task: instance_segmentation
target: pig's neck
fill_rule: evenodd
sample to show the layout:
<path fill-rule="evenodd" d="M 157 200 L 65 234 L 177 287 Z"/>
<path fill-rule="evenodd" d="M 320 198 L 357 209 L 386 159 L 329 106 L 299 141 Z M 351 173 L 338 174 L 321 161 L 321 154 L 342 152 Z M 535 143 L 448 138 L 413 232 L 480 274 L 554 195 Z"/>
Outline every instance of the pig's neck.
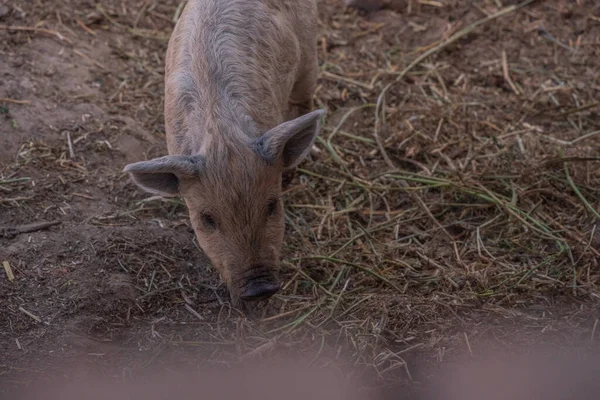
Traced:
<path fill-rule="evenodd" d="M 192 146 L 185 152 L 192 155 L 206 153 L 215 143 L 220 142 L 230 146 L 248 146 L 268 130 L 281 123 L 281 111 L 273 107 L 270 113 L 253 112 L 253 105 L 243 99 L 236 99 L 223 91 L 217 96 L 211 98 L 203 104 L 195 115 L 187 116 L 192 120 L 187 124 L 189 128 L 193 126 L 200 127 L 200 129 L 189 129 L 190 132 L 197 131 L 188 143 Z"/>

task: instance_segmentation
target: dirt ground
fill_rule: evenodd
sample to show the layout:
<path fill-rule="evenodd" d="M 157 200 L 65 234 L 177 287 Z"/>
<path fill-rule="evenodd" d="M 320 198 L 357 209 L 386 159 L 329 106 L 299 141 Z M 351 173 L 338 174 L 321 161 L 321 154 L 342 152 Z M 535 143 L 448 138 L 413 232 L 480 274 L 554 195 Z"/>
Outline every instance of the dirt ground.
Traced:
<path fill-rule="evenodd" d="M 349 361 L 355 375 L 370 379 L 371 386 L 412 388 L 422 386 L 434 375 L 437 367 L 464 353 L 476 357 L 482 345 L 519 352 L 533 344 L 577 343 L 584 348 L 598 346 L 600 264 L 600 5 L 593 0 L 551 0 L 522 5 L 512 0 L 419 0 L 391 2 L 392 7 L 368 13 L 345 8 L 340 0 L 319 0 L 319 51 L 321 74 L 315 100 L 328 110 L 318 159 L 304 163 L 284 181 L 287 229 L 283 265 L 284 291 L 248 316 L 230 307 L 225 288 L 196 247 L 183 202 L 150 197 L 136 188 L 120 170 L 128 163 L 166 154 L 163 119 L 163 64 L 168 36 L 180 7 L 179 0 L 62 0 L 50 1 L 0 0 L 0 264 L 0 382 L 3 388 L 24 385 L 74 359 L 111 377 L 136 376 L 165 365 L 220 366 L 281 353 Z M 57 222 L 43 229 L 26 225 Z"/>

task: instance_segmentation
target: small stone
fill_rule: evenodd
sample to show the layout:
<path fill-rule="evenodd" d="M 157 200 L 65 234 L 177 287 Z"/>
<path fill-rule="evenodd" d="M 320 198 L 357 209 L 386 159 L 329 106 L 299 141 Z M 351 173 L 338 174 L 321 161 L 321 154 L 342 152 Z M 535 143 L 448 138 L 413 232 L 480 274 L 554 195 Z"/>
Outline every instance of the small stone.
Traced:
<path fill-rule="evenodd" d="M 5 16 L 9 13 L 9 8 L 5 5 L 0 4 L 0 19 Z"/>

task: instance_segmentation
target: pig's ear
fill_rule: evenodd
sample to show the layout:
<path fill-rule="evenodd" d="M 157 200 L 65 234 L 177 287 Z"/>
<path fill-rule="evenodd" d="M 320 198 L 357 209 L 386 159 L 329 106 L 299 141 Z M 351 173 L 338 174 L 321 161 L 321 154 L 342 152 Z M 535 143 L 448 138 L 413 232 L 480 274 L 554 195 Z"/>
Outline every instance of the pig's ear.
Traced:
<path fill-rule="evenodd" d="M 274 163 L 281 157 L 285 168 L 290 168 L 296 166 L 304 157 L 310 149 L 316 137 L 320 132 L 321 118 L 325 114 L 325 110 L 317 110 L 281 124 L 270 130 L 257 140 L 255 144 L 256 151 L 268 162 Z"/>
<path fill-rule="evenodd" d="M 147 192 L 167 197 L 173 197 L 179 195 L 179 186 L 180 178 L 186 176 L 198 176 L 202 163 L 201 158 L 197 156 L 191 156 L 171 155 L 150 160 L 133 163 L 126 166 L 123 171 L 129 173 L 132 179 L 136 184 Z"/>

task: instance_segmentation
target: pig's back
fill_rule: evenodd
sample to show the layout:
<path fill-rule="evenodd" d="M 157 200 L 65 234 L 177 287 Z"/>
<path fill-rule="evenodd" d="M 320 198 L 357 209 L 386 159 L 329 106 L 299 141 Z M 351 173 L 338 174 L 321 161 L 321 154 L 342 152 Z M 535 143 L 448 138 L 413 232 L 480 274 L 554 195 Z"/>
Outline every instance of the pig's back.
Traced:
<path fill-rule="evenodd" d="M 236 115 L 225 115 L 233 108 L 247 114 L 255 123 L 257 132 L 263 131 L 282 122 L 289 96 L 303 62 L 308 62 L 315 47 L 316 7 L 314 0 L 190 0 L 172 35 L 167 53 L 166 66 L 165 120 L 167 127 L 167 136 L 190 135 L 190 123 L 210 123 L 213 118 L 236 118 Z M 219 131 L 214 127 L 205 127 L 197 132 Z M 174 141 L 169 142 L 170 151 Z"/>

